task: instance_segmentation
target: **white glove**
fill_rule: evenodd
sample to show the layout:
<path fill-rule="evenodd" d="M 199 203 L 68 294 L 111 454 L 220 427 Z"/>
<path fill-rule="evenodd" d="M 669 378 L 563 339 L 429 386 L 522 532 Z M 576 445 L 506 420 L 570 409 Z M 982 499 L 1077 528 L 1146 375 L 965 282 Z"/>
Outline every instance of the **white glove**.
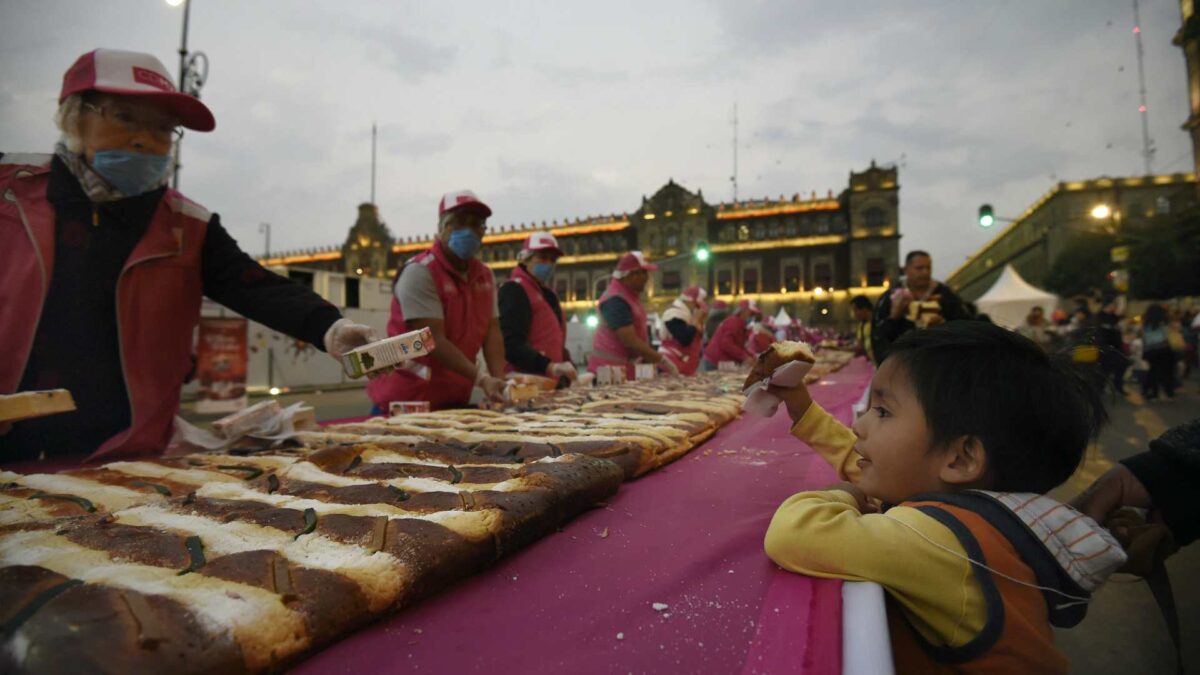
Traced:
<path fill-rule="evenodd" d="M 335 359 L 339 359 L 346 353 L 356 348 L 377 340 L 378 338 L 373 328 L 365 325 L 356 323 L 347 318 L 342 318 L 332 324 L 325 334 L 324 339 L 324 345 L 327 353 Z"/>
<path fill-rule="evenodd" d="M 664 357 L 657 363 L 658 367 L 670 375 L 679 375 L 679 369 L 673 361 L 665 357 Z"/>
<path fill-rule="evenodd" d="M 488 375 L 484 375 L 477 380 L 476 384 L 483 392 L 485 396 L 489 401 L 500 402 L 505 402 L 505 389 L 507 385 L 506 380 Z"/>
<path fill-rule="evenodd" d="M 578 374 L 574 365 L 569 362 L 556 362 L 550 364 L 546 371 L 549 377 L 556 380 L 564 376 L 568 378 L 572 382 L 576 381 Z"/>

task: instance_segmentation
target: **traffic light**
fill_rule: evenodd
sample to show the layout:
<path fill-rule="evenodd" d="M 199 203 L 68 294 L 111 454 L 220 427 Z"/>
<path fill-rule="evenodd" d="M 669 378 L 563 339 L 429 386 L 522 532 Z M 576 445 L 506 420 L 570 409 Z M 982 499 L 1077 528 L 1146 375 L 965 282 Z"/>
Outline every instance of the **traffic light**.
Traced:
<path fill-rule="evenodd" d="M 988 228 L 994 224 L 995 220 L 993 208 L 990 204 L 984 204 L 979 207 L 978 222 L 981 227 Z"/>
<path fill-rule="evenodd" d="M 708 262 L 711 256 L 711 251 L 707 242 L 701 241 L 697 243 L 694 253 L 695 259 L 702 264 Z"/>

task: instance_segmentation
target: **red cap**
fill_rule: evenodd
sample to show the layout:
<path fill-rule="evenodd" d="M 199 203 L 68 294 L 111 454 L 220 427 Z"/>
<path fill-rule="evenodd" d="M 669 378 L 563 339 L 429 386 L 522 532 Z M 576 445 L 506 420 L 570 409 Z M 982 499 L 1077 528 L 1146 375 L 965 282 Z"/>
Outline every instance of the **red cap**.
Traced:
<path fill-rule="evenodd" d="M 646 260 L 642 252 L 634 250 L 624 254 L 619 260 L 615 271 L 625 274 L 636 271 L 640 269 L 649 270 L 657 270 L 659 266 Z"/>
<path fill-rule="evenodd" d="M 156 57 L 145 53 L 105 49 L 97 49 L 80 56 L 64 75 L 59 104 L 71 95 L 88 91 L 93 91 L 144 98 L 154 102 L 174 115 L 184 127 L 197 131 L 212 131 L 215 127 L 215 119 L 209 108 L 197 98 L 179 92 L 165 67 Z"/>
<path fill-rule="evenodd" d="M 467 209 L 480 213 L 486 217 L 490 217 L 492 213 L 491 209 L 470 190 L 445 193 L 439 202 L 438 213 L 439 218 L 447 212 L 462 209 Z"/>
<path fill-rule="evenodd" d="M 752 312 L 752 314 L 761 315 L 761 311 L 755 301 L 747 299 L 739 301 L 737 306 L 738 310 L 748 310 Z"/>
<path fill-rule="evenodd" d="M 556 239 L 553 235 L 547 232 L 537 232 L 530 235 L 523 244 L 522 253 L 533 253 L 539 251 L 550 250 L 561 256 L 563 252 Z"/>
<path fill-rule="evenodd" d="M 707 296 L 707 292 L 702 288 L 698 286 L 692 286 L 685 289 L 681 292 L 681 297 L 701 305 Z"/>
<path fill-rule="evenodd" d="M 727 309 L 729 305 L 726 301 L 718 299 L 714 299 L 711 305 L 711 310 L 723 310 Z"/>

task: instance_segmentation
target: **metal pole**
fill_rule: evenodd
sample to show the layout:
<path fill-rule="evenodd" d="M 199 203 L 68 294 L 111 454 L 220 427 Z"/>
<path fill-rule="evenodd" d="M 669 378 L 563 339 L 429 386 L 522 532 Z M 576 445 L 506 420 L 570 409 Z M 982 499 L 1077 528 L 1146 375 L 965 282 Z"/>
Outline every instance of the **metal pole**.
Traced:
<path fill-rule="evenodd" d="M 1141 36 L 1140 23 L 1139 0 L 1132 0 L 1135 22 L 1134 32 L 1136 47 L 1138 70 L 1140 103 L 1139 108 L 1143 146 L 1143 155 L 1145 175 L 1152 175 L 1152 160 L 1154 153 L 1153 142 L 1150 137 L 1148 122 L 1148 114 L 1146 84 L 1144 69 L 1144 53 Z"/>
<path fill-rule="evenodd" d="M 184 11 L 181 42 L 179 51 L 180 59 L 179 80 L 177 86 L 178 90 L 182 92 L 185 86 L 188 29 L 190 9 L 190 0 L 184 0 Z M 181 170 L 181 148 L 182 138 L 175 143 L 175 155 L 172 180 L 172 187 L 177 190 L 179 186 L 179 178 Z"/>
<path fill-rule="evenodd" d="M 270 244 L 271 224 L 264 222 L 260 223 L 259 232 L 265 234 L 265 245 L 264 258 L 269 258 L 271 249 Z"/>
<path fill-rule="evenodd" d="M 372 205 L 376 204 L 375 199 L 376 177 L 376 143 L 377 131 L 376 124 L 373 122 L 372 129 L 372 146 L 371 169 L 371 197 L 370 201 Z"/>

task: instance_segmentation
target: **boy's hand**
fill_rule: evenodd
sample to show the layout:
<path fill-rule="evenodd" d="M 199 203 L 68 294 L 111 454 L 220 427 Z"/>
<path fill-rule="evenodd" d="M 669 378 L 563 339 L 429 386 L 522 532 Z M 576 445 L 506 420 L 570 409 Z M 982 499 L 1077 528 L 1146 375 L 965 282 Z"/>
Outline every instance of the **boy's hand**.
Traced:
<path fill-rule="evenodd" d="M 798 422 L 804 415 L 812 404 L 812 398 L 805 384 L 801 383 L 793 387 L 782 387 L 774 385 L 768 385 L 767 391 L 781 399 L 785 403 L 789 415 L 793 422 Z"/>
<path fill-rule="evenodd" d="M 857 507 L 860 513 L 878 513 L 880 510 L 877 505 L 873 502 L 858 488 L 853 483 L 847 482 L 840 482 L 827 487 L 826 490 L 837 490 L 846 492 L 853 496 L 857 504 Z"/>

